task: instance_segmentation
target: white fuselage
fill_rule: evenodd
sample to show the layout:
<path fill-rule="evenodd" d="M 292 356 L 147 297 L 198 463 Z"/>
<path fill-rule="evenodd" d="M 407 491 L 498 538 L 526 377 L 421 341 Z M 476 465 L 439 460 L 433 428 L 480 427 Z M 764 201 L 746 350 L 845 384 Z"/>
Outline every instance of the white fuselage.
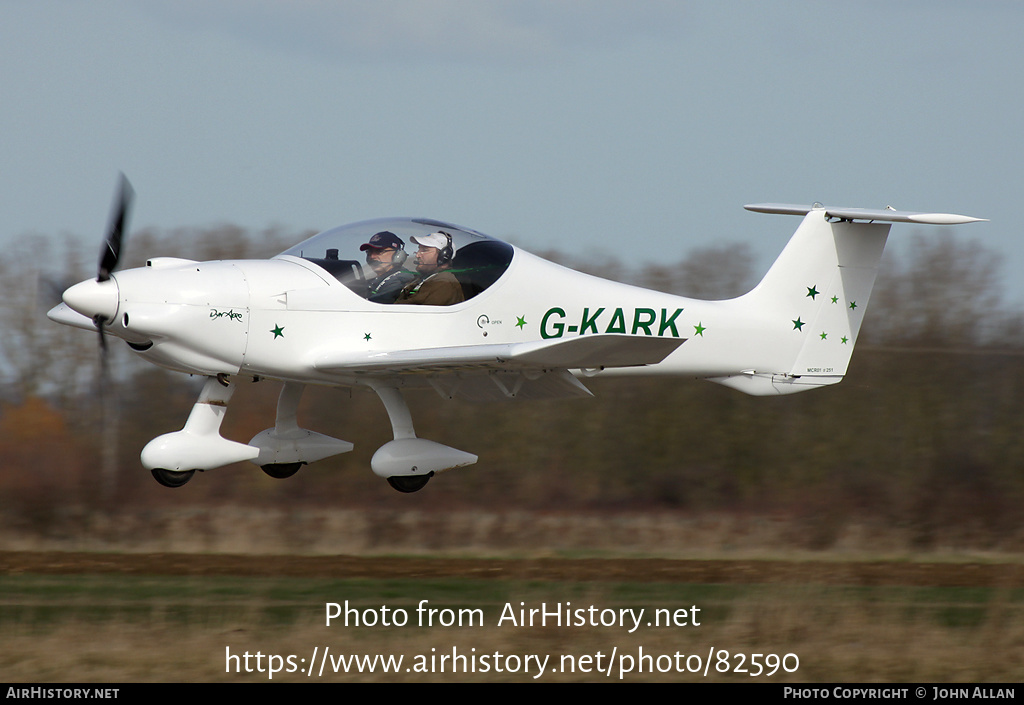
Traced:
<path fill-rule="evenodd" d="M 355 358 L 385 351 L 455 347 L 608 334 L 677 338 L 687 342 L 661 364 L 644 366 L 636 372 L 718 376 L 771 364 L 768 356 L 756 365 L 757 352 L 738 337 L 758 323 L 743 315 L 733 301 L 713 302 L 699 301 L 617 283 L 578 273 L 518 250 L 503 278 L 471 300 L 450 306 L 377 304 L 364 300 L 315 265 L 296 257 L 258 260 L 170 263 L 118 272 L 113 277 L 118 289 L 118 309 L 107 330 L 129 341 L 142 357 L 156 364 L 197 375 L 239 374 L 332 384 L 358 382 L 340 370 L 318 371 L 315 362 L 321 354 L 350 354 Z M 704 337 L 704 327 L 714 319 L 715 337 Z"/>

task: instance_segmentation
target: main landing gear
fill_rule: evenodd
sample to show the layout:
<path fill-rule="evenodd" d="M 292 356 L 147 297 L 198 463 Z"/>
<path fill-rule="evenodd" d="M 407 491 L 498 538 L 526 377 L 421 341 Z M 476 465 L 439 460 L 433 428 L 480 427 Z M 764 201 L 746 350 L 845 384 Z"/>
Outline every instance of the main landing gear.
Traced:
<path fill-rule="evenodd" d="M 259 455 L 253 460 L 269 476 L 279 480 L 294 476 L 303 465 L 352 450 L 354 444 L 301 428 L 297 422 L 298 405 L 305 388 L 303 384 L 287 382 L 283 386 L 278 401 L 274 428 L 264 430 L 249 441 L 249 445 L 259 448 Z"/>
<path fill-rule="evenodd" d="M 208 378 L 182 430 L 160 436 L 146 445 L 142 452 L 142 462 L 160 485 L 172 488 L 181 487 L 191 480 L 196 471 L 202 471 L 245 460 L 255 463 L 270 477 L 284 479 L 293 476 L 303 465 L 352 450 L 351 443 L 298 427 L 296 416 L 304 385 L 290 382 L 284 384 L 278 400 L 275 426 L 259 433 L 246 444 L 227 440 L 220 435 L 220 426 L 235 388 L 225 375 Z M 370 382 L 384 405 L 392 426 L 394 439 L 380 447 L 371 460 L 372 471 L 401 493 L 419 492 L 437 472 L 476 463 L 477 456 L 416 436 L 408 407 L 399 389 L 386 383 Z"/>
<path fill-rule="evenodd" d="M 394 439 L 378 449 L 371 460 L 371 468 L 376 475 L 386 479 L 391 486 L 399 492 L 409 493 L 420 491 L 434 474 L 441 471 L 474 464 L 478 456 L 431 441 L 416 437 L 409 409 L 399 389 L 382 383 L 369 384 L 378 395 L 385 407 L 392 425 Z"/>

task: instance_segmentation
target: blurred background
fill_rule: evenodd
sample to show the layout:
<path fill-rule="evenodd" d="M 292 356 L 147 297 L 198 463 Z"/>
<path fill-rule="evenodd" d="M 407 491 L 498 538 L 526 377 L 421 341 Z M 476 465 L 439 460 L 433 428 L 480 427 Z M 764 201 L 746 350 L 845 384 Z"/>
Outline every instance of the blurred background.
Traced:
<path fill-rule="evenodd" d="M 1022 347 L 1024 342 L 1024 242 L 1017 231 L 1022 159 L 1022 2 L 890 2 L 610 0 L 154 1 L 0 1 L 0 290 L 0 547 L 352 552 L 395 550 L 616 550 L 683 555 L 704 551 L 1020 551 L 1024 480 Z M 369 456 L 390 437 L 387 417 L 376 395 L 363 390 L 309 389 L 299 412 L 303 426 L 353 442 L 356 451 L 303 469 L 288 481 L 275 481 L 248 464 L 207 472 L 176 492 L 158 486 L 137 460 L 148 439 L 181 428 L 202 382 L 141 364 L 124 345 L 112 340 L 109 395 L 101 395 L 97 336 L 52 324 L 43 316 L 67 284 L 92 275 L 116 173 L 127 173 L 138 194 L 123 267 L 160 255 L 199 259 L 271 256 L 317 230 L 379 216 L 423 216 L 459 223 L 602 276 L 696 297 L 733 297 L 757 281 L 792 233 L 797 219 L 745 213 L 742 203 L 783 202 L 962 213 L 992 220 L 960 229 L 895 226 L 848 377 L 837 387 L 781 399 L 752 399 L 703 381 L 592 379 L 593 400 L 488 405 L 443 402 L 429 392 L 408 395 L 420 434 L 481 456 L 478 465 L 436 478 L 422 493 L 401 496 L 369 472 Z M 225 419 L 224 435 L 244 440 L 273 423 L 277 383 L 242 384 Z"/>

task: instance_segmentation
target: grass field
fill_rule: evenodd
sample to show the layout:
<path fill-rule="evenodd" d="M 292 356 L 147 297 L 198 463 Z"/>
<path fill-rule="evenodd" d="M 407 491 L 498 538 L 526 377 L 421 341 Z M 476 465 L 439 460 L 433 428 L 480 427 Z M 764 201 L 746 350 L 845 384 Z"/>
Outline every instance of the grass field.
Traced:
<path fill-rule="evenodd" d="M 4 553 L 0 560 L 0 673 L 7 682 L 264 681 L 296 681 L 547 681 L 830 681 L 1015 682 L 1024 679 L 1024 587 L 1020 565 L 737 561 L 551 560 L 222 556 Z M 519 625 L 520 609 L 540 609 L 563 613 L 563 625 Z M 385 673 L 383 661 L 347 663 L 348 673 L 333 673 L 349 655 L 403 657 Z M 326 625 L 326 604 L 345 604 L 355 611 Z M 584 610 L 567 616 L 587 624 L 566 625 L 565 610 Z M 676 623 L 653 627 L 655 615 Z M 404 626 L 379 626 L 404 619 Z M 434 626 L 417 625 L 429 616 Z"/>

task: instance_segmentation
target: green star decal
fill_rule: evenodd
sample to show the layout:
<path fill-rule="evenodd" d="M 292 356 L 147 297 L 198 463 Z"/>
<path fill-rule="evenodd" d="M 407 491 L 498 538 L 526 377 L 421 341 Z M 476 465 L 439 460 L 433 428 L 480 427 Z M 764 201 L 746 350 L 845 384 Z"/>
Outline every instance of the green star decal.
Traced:
<path fill-rule="evenodd" d="M 841 339 L 842 344 L 847 344 L 848 340 L 849 339 L 845 336 L 844 335 Z"/>
<path fill-rule="evenodd" d="M 827 338 L 827 334 L 826 332 L 822 332 L 820 335 L 820 337 L 822 340 L 826 340 Z"/>
<path fill-rule="evenodd" d="M 283 329 L 284 328 L 275 323 L 275 327 L 269 331 L 274 334 L 274 339 L 277 339 L 279 337 L 283 337 Z"/>
<path fill-rule="evenodd" d="M 707 328 L 702 326 L 702 322 L 700 322 L 694 326 L 695 330 L 695 335 L 699 335 L 699 336 L 703 337 L 703 333 Z"/>
<path fill-rule="evenodd" d="M 802 326 L 806 323 L 801 321 L 799 317 L 791 322 L 794 324 L 794 330 L 802 330 Z"/>
<path fill-rule="evenodd" d="M 517 323 L 514 325 L 518 328 L 522 329 L 526 326 L 526 321 L 525 316 L 517 316 Z"/>
<path fill-rule="evenodd" d="M 855 310 L 857 308 L 857 304 L 855 301 L 851 301 L 849 305 L 849 307 L 851 310 Z"/>
<path fill-rule="evenodd" d="M 838 298 L 837 296 L 833 296 L 831 299 L 831 301 L 833 304 L 837 304 L 838 302 Z"/>
<path fill-rule="evenodd" d="M 815 286 L 807 288 L 807 295 L 805 296 L 812 298 L 813 301 L 820 292 L 817 291 Z"/>
<path fill-rule="evenodd" d="M 371 340 L 371 335 L 370 333 L 366 333 L 365 335 L 364 333 L 364 340 L 369 341 Z"/>

